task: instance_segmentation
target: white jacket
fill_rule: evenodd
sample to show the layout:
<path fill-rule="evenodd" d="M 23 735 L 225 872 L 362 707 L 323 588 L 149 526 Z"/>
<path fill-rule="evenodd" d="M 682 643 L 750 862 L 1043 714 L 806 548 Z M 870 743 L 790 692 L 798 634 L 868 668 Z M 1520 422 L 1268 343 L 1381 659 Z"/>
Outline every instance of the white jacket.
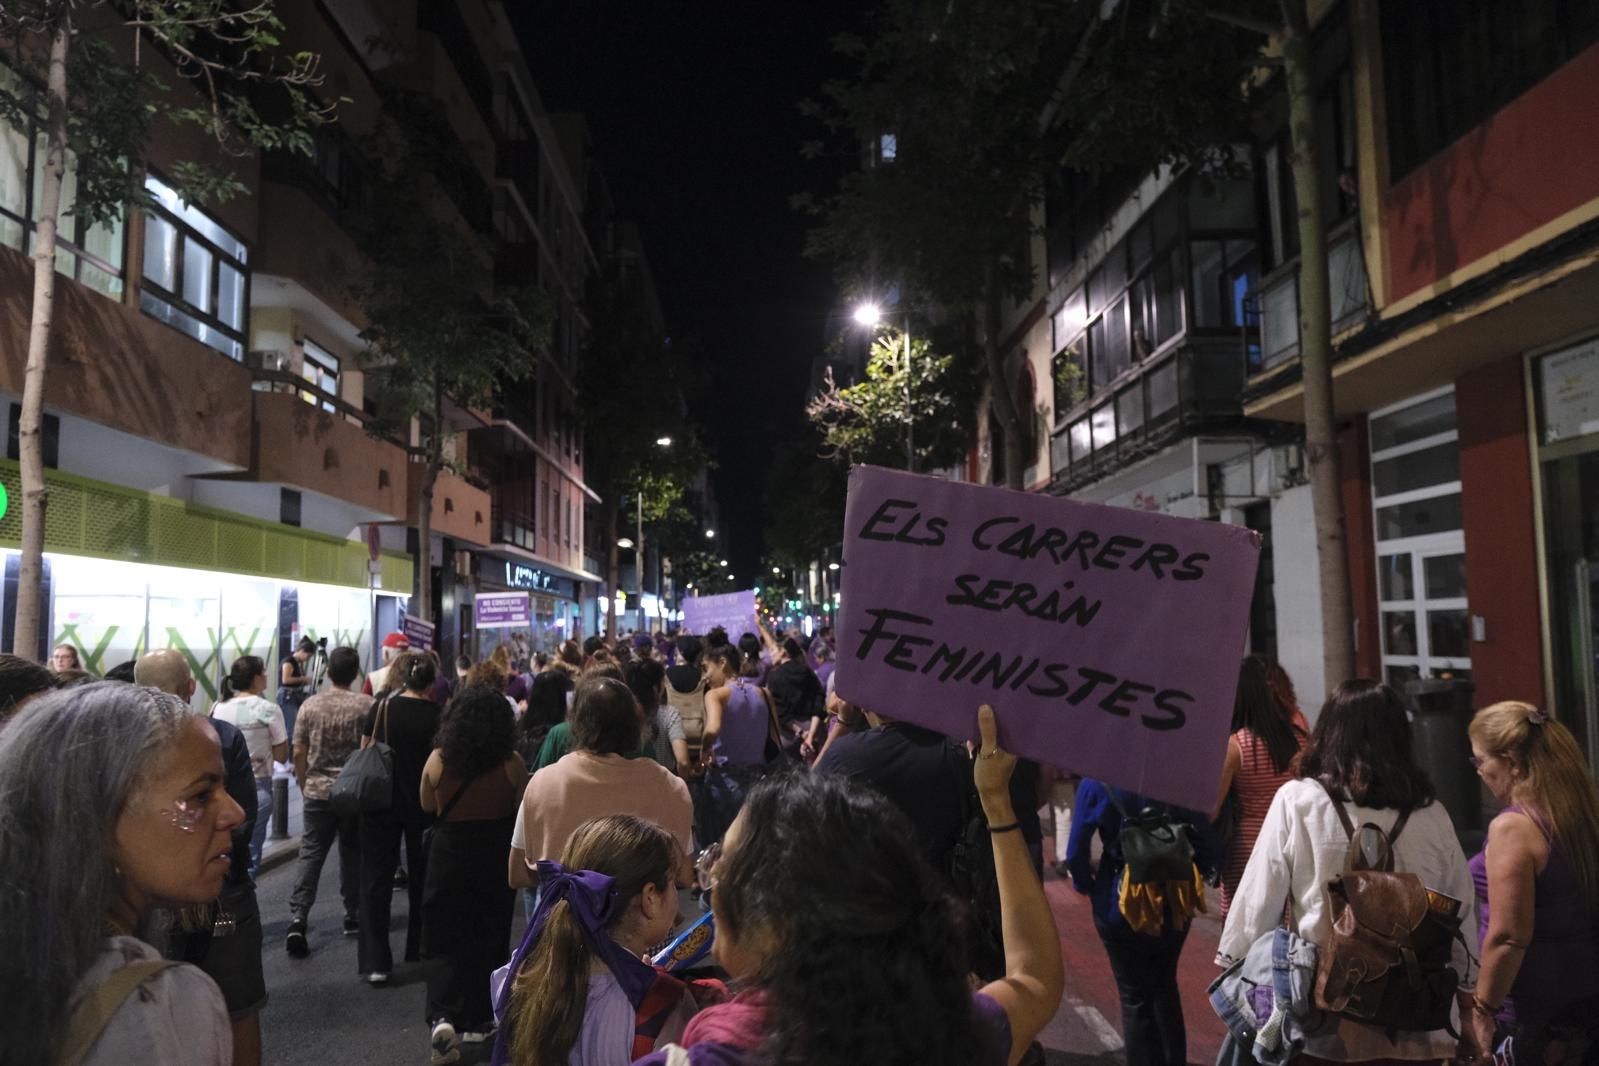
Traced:
<path fill-rule="evenodd" d="M 1331 800 L 1319 782 L 1301 779 L 1284 783 L 1273 800 L 1228 913 L 1218 947 L 1217 964 L 1225 967 L 1244 957 L 1255 940 L 1280 924 L 1286 898 L 1299 934 L 1318 946 L 1329 940 L 1330 924 L 1324 885 L 1342 872 L 1350 843 Z M 1476 919 L 1473 881 L 1450 819 L 1440 802 L 1413 811 L 1394 845 L 1394 870 L 1417 874 L 1425 886 L 1461 901 L 1461 931 L 1475 941 Z M 1338 1023 L 1307 1039 L 1304 1054 L 1337 1061 L 1353 1062 L 1382 1058 L 1429 1060 L 1453 1058 L 1457 1042 L 1445 1031 L 1401 1034 L 1391 1042 L 1384 1031 L 1347 1020 Z M 1387 831 L 1397 822 L 1398 810 L 1344 805 L 1356 828 L 1367 821 Z M 1453 963 L 1466 988 L 1475 986 L 1476 970 L 1463 944 L 1456 942 Z"/>

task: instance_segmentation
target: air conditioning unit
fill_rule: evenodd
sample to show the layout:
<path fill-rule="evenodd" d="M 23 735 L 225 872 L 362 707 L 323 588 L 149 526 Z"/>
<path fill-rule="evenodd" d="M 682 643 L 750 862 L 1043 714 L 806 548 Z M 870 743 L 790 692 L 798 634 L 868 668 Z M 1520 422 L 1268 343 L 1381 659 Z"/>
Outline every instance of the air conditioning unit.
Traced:
<path fill-rule="evenodd" d="M 288 351 L 279 349 L 259 349 L 247 351 L 243 362 L 249 368 L 262 370 L 287 372 L 291 370 L 291 356 Z"/>

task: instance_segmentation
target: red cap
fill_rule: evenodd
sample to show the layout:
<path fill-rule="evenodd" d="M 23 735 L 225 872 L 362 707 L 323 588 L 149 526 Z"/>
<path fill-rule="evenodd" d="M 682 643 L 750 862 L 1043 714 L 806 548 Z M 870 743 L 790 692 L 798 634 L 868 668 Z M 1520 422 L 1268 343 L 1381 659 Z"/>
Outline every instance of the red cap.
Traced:
<path fill-rule="evenodd" d="M 397 631 L 389 634 L 384 638 L 382 647 L 386 648 L 409 648 L 409 642 L 407 637 L 402 633 Z"/>

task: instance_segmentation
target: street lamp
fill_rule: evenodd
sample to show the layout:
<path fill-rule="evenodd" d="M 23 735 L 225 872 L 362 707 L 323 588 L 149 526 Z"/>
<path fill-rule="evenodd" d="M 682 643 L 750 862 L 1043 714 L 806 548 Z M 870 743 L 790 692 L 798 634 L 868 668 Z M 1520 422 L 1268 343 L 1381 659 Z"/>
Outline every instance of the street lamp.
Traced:
<path fill-rule="evenodd" d="M 708 529 L 704 532 L 707 539 L 713 539 L 716 535 L 714 529 Z"/>
<path fill-rule="evenodd" d="M 912 397 L 911 333 L 909 326 L 909 314 L 902 334 L 905 350 L 905 390 L 907 427 L 906 454 L 907 470 L 913 474 L 916 469 L 913 434 L 914 416 Z M 883 312 L 877 303 L 868 301 L 858 305 L 851 316 L 858 325 L 874 330 L 883 320 Z"/>
<path fill-rule="evenodd" d="M 719 565 L 723 567 L 727 567 L 729 565 L 729 561 L 725 559 L 719 561 Z"/>
<path fill-rule="evenodd" d="M 840 567 L 839 563 L 835 562 L 831 562 L 828 566 L 829 571 L 838 571 Z"/>
<path fill-rule="evenodd" d="M 623 537 L 617 540 L 617 546 L 622 549 L 631 549 L 635 546 L 635 542 L 630 538 Z"/>
<path fill-rule="evenodd" d="M 671 436 L 662 436 L 655 441 L 655 444 L 660 447 L 669 447 L 673 442 Z"/>

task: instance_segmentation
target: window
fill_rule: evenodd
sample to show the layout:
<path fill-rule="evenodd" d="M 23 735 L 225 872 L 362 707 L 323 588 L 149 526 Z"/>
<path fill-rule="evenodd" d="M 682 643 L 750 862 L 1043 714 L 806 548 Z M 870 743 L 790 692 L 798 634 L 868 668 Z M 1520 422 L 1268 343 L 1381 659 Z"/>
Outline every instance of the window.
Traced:
<path fill-rule="evenodd" d="M 1393 176 L 1397 181 L 1599 39 L 1599 5 L 1583 0 L 1382 0 L 1379 11 L 1387 94 L 1388 136 Z"/>
<path fill-rule="evenodd" d="M 280 523 L 287 525 L 297 527 L 301 526 L 302 516 L 302 495 L 299 491 L 287 488 L 280 488 Z"/>
<path fill-rule="evenodd" d="M 146 219 L 140 307 L 148 314 L 237 361 L 243 359 L 248 298 L 248 253 L 244 243 L 199 209 L 180 200 L 174 190 L 151 174 L 144 183 L 156 202 Z"/>
<path fill-rule="evenodd" d="M 878 156 L 880 162 L 887 163 L 895 161 L 897 157 L 897 135 L 893 133 L 884 133 L 879 138 L 879 151 Z"/>
<path fill-rule="evenodd" d="M 1469 677 L 1471 663 L 1458 450 L 1453 392 L 1447 389 L 1372 415 L 1369 428 L 1372 455 L 1373 517 L 1377 542 L 1380 639 L 1384 676 L 1392 683 L 1443 675 Z"/>
<path fill-rule="evenodd" d="M 334 397 L 339 397 L 339 359 L 307 337 L 302 344 L 303 356 L 301 370 L 302 377 L 313 386 Z M 301 392 L 302 398 L 309 403 L 320 406 L 331 413 L 336 410 L 334 403 L 308 392 Z"/>
<path fill-rule="evenodd" d="M 1192 283 L 1192 327 L 1202 329 L 1241 329 L 1246 321 L 1246 298 L 1254 287 L 1258 274 L 1258 263 L 1253 243 L 1247 240 L 1196 240 L 1191 243 Z"/>
<path fill-rule="evenodd" d="M 68 151 L 58 216 L 56 271 L 115 299 L 120 299 L 124 291 L 125 219 L 120 216 L 109 222 L 89 226 L 73 212 L 77 189 L 76 157 Z M 42 193 L 46 141 L 36 122 L 30 122 L 22 130 L 0 121 L 0 242 L 25 253 L 31 252 Z M 28 99 L 32 93 L 15 73 L 0 64 L 0 90 L 15 99 Z"/>

